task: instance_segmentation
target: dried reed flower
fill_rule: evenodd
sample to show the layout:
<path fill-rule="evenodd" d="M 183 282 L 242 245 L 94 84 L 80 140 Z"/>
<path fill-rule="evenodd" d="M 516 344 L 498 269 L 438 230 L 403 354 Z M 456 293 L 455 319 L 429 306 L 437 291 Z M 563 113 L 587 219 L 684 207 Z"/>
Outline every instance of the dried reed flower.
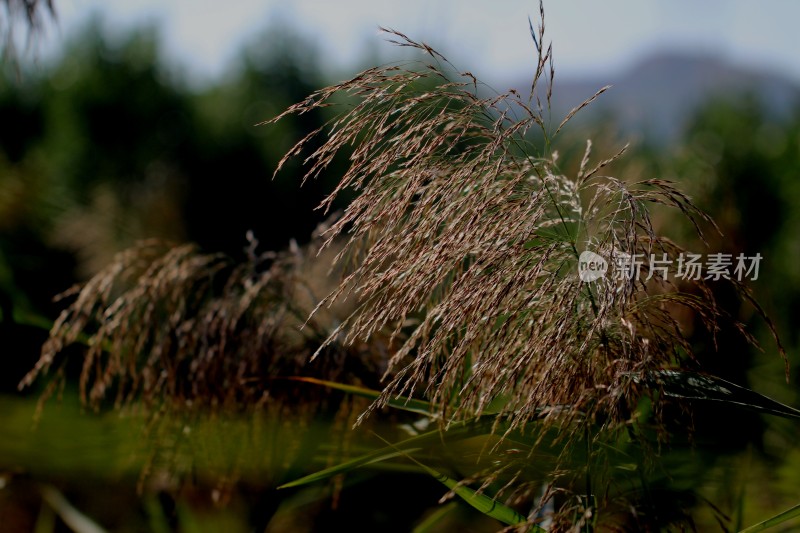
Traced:
<path fill-rule="evenodd" d="M 84 285 L 71 290 L 74 300 L 56 321 L 37 365 L 20 385 L 25 387 L 54 364 L 62 368 L 66 360 L 58 357 L 67 345 L 86 343 L 80 379 L 81 401 L 97 409 L 108 395 L 116 396 L 116 406 L 138 402 L 183 404 L 241 409 L 259 404 L 271 397 L 297 391 L 297 386 L 274 381 L 278 378 L 301 374 L 334 379 L 345 378 L 341 356 L 331 357 L 317 365 L 305 366 L 310 356 L 330 332 L 330 319 L 305 321 L 316 301 L 312 282 L 319 284 L 318 266 L 309 264 L 305 253 L 296 246 L 288 252 L 256 254 L 256 240 L 250 235 L 249 261 L 238 265 L 220 254 L 202 254 L 192 245 L 177 245 L 147 240 L 117 255 L 113 262 Z M 361 375 L 349 377 L 366 380 L 378 372 L 379 346 L 369 352 L 362 345 L 349 354 L 362 360 Z M 288 403 L 302 404 L 297 397 Z"/>
<path fill-rule="evenodd" d="M 342 113 L 328 123 L 324 144 L 304 158 L 309 167 L 304 180 L 322 174 L 337 153 L 351 149 L 350 166 L 337 188 L 320 206 L 325 209 L 346 189 L 357 191 L 357 197 L 325 235 L 330 243 L 345 233 L 350 239 L 339 257 L 357 258 L 341 286 L 322 303 L 334 302 L 352 292 L 359 302 L 357 310 L 332 333 L 327 342 L 364 340 L 385 329 L 407 336 L 389 362 L 383 396 L 370 409 L 383 406 L 392 395 L 423 393 L 436 407 L 441 423 L 477 416 L 501 402 L 500 420 L 508 420 L 510 429 L 520 429 L 533 420 L 557 421 L 566 437 L 583 434 L 570 423 L 580 421 L 625 424 L 641 396 L 640 377 L 692 358 L 691 345 L 674 314 L 675 306 L 689 307 L 713 331 L 725 312 L 716 306 L 704 279 L 683 291 L 659 273 L 650 280 L 634 277 L 583 283 L 577 275 L 578 254 L 586 248 L 608 258 L 665 255 L 674 259 L 681 249 L 654 231 L 647 205 L 661 204 L 680 210 L 696 226 L 709 219 L 669 182 L 655 179 L 629 184 L 602 172 L 625 151 L 593 164 L 589 142 L 577 176 L 560 173 L 557 153 L 550 150 L 549 101 L 552 90 L 552 45 L 544 49 L 544 23 L 531 32 L 537 50 L 536 69 L 528 99 L 515 90 L 484 98 L 474 74 L 457 71 L 443 55 L 395 30 L 384 30 L 395 44 L 416 49 L 428 56 L 429 63 L 396 64 L 365 70 L 350 80 L 319 90 L 270 121 L 332 105 L 343 105 Z M 324 127 L 299 141 L 280 162 L 300 154 L 309 141 L 324 132 Z M 605 88 L 568 113 L 555 132 L 600 94 Z M 543 141 L 538 149 L 530 133 L 538 131 Z M 548 83 L 543 104 L 540 80 Z"/>
<path fill-rule="evenodd" d="M 290 470 L 306 468 L 313 455 L 338 462 L 356 436 L 349 431 L 357 415 L 369 405 L 364 399 L 346 397 L 339 393 L 286 378 L 301 376 L 376 387 L 386 360 L 386 340 L 376 337 L 369 343 L 346 347 L 329 344 L 315 365 L 307 362 L 342 317 L 352 311 L 348 304 L 306 320 L 319 301 L 316 295 L 330 291 L 332 250 L 318 254 L 313 242 L 306 251 L 294 244 L 284 253 L 257 253 L 257 240 L 249 233 L 248 260 L 240 264 L 223 255 L 202 253 L 194 246 L 148 240 L 118 254 L 110 264 L 85 283 L 61 296 L 73 299 L 54 324 L 37 364 L 19 386 L 24 387 L 52 369 L 56 371 L 40 401 L 40 408 L 66 381 L 73 362 L 81 363 L 79 382 L 82 403 L 98 411 L 110 400 L 126 413 L 143 414 L 142 449 L 144 460 L 138 487 L 141 492 L 148 486 L 180 490 L 183 480 L 195 477 L 197 464 L 203 472 L 203 486 L 226 499 L 240 480 L 255 476 L 268 486 L 276 486 Z M 224 459 L 209 454 L 196 440 L 203 437 L 183 438 L 190 427 L 203 428 L 216 418 L 230 421 L 240 433 L 213 436 Z M 319 451 L 322 430 L 337 445 Z M 248 425 L 235 424 L 241 414 L 247 416 Z M 273 448 L 258 450 L 258 442 Z"/>
<path fill-rule="evenodd" d="M 291 157 L 303 156 L 308 169 L 302 181 L 321 175 L 339 152 L 349 153 L 350 165 L 336 189 L 319 207 L 327 210 L 345 190 L 358 193 L 344 213 L 325 233 L 326 244 L 348 239 L 337 260 L 350 259 L 350 271 L 314 312 L 352 295 L 359 305 L 321 345 L 363 342 L 383 332 L 400 345 L 388 362 L 382 394 L 359 418 L 359 422 L 398 395 L 421 395 L 430 401 L 441 426 L 491 414 L 502 437 L 531 430 L 536 444 L 520 457 L 499 458 L 461 483 L 504 484 L 494 497 L 506 496 L 506 503 L 534 502 L 528 521 L 535 524 L 557 493 L 561 502 L 554 507 L 553 530 L 580 530 L 601 506 L 609 518 L 649 504 L 638 500 L 636 490 L 620 495 L 610 450 L 620 435 L 633 428 L 643 397 L 651 399 L 654 426 L 665 438 L 663 371 L 695 362 L 689 324 L 678 318 L 687 311 L 715 336 L 721 321 L 729 321 L 749 343 L 756 341 L 716 303 L 706 279 L 678 280 L 650 265 L 657 259 L 675 262 L 684 249 L 657 233 L 650 217 L 651 205 L 676 209 L 691 222 L 704 243 L 701 225 L 717 226 L 669 181 L 653 179 L 630 183 L 604 173 L 626 150 L 595 163 L 589 141 L 576 175 L 562 173 L 552 141 L 572 117 L 609 88 L 605 87 L 569 112 L 553 129 L 550 115 L 553 77 L 552 45 L 544 46 L 544 9 L 540 26 L 530 29 L 537 53 L 529 96 L 514 90 L 488 96 L 473 73 L 458 71 L 441 53 L 394 30 L 384 30 L 392 43 L 421 51 L 429 60 L 367 69 L 350 80 L 319 90 L 266 124 L 329 105 L 342 109 L 327 125 L 301 139 L 283 158 L 276 171 Z M 635 267 L 638 257 L 643 261 L 642 271 L 585 282 L 578 276 L 578 263 L 583 250 Z M 550 472 L 527 475 L 537 453 L 547 448 Z M 325 142 L 309 154 L 305 147 L 319 135 Z M 676 511 L 669 520 L 685 523 L 688 515 Z M 744 285 L 734 282 L 742 297 L 753 302 Z M 639 436 L 645 457 L 651 448 L 645 437 Z M 545 494 L 535 502 L 544 482 Z"/>
<path fill-rule="evenodd" d="M 333 105 L 344 105 L 342 113 L 298 142 L 278 164 L 301 154 L 312 139 L 325 133 L 324 142 L 304 159 L 311 165 L 303 179 L 318 177 L 341 151 L 350 154 L 350 167 L 320 208 L 327 209 L 346 189 L 359 193 L 342 215 L 323 232 L 325 252 L 344 235 L 348 238 L 334 260 L 341 266 L 349 259 L 339 287 L 320 300 L 301 276 L 303 262 L 299 251 L 252 256 L 248 263 L 236 266 L 221 256 L 201 254 L 189 245 L 166 248 L 150 241 L 121 254 L 113 264 L 76 291 L 77 298 L 57 321 L 40 361 L 25 383 L 50 367 L 65 346 L 89 335 L 80 386 L 86 402 L 95 406 L 114 389 L 118 403 L 140 399 L 238 406 L 261 404 L 271 378 L 318 370 L 325 378 L 346 381 L 345 369 L 362 366 L 366 376 L 380 368 L 386 381 L 381 396 L 360 416 L 359 421 L 397 395 L 425 395 L 441 425 L 491 414 L 506 434 L 525 431 L 535 422 L 543 449 L 555 450 L 555 462 L 531 522 L 555 493 L 564 494 L 553 525 L 556 531 L 590 521 L 595 497 L 616 497 L 587 486 L 582 496 L 575 486 L 604 459 L 591 445 L 628 428 L 644 395 L 650 395 L 658 418 L 663 400 L 659 372 L 693 359 L 692 344 L 675 310 L 686 307 L 714 334 L 721 320 L 730 320 L 752 342 L 742 327 L 717 306 L 705 279 L 678 284 L 656 269 L 653 276 L 609 276 L 587 283 L 577 275 L 580 252 L 590 250 L 608 259 L 643 258 L 676 258 L 683 250 L 655 231 L 648 208 L 655 203 L 679 210 L 697 228 L 711 221 L 669 182 L 653 179 L 630 184 L 604 172 L 625 150 L 595 163 L 589 141 L 576 175 L 561 173 L 552 138 L 606 87 L 571 111 L 554 129 L 549 126 L 553 75 L 552 46 L 544 47 L 544 22 L 531 32 L 537 52 L 530 96 L 514 90 L 486 97 L 472 72 L 459 72 L 443 55 L 395 30 L 385 30 L 395 44 L 422 51 L 431 61 L 371 68 L 342 83 L 321 89 L 271 121 Z M 535 446 L 526 457 L 509 459 L 473 476 L 484 485 L 501 481 L 510 501 L 533 500 L 543 478 L 523 479 Z M 582 467 L 569 463 L 579 441 L 587 447 Z M 616 503 L 627 513 L 628 499 Z"/>

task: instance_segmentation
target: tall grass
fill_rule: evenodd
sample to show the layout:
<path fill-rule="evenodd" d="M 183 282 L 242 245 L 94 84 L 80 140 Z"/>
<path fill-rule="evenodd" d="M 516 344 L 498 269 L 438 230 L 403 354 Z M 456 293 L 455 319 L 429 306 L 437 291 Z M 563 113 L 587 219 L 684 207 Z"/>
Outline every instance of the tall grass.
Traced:
<path fill-rule="evenodd" d="M 480 84 L 470 72 L 458 72 L 440 53 L 393 30 L 386 30 L 393 42 L 424 52 L 430 61 L 421 65 L 395 65 L 367 70 L 350 80 L 318 91 L 277 118 L 339 103 L 337 97 L 351 97 L 325 134 L 323 146 L 307 156 L 308 179 L 319 175 L 339 152 L 353 144 L 350 167 L 323 208 L 348 188 L 359 195 L 325 234 L 328 245 L 345 235 L 347 243 L 338 258 L 355 258 L 352 271 L 318 308 L 354 293 L 359 306 L 328 338 L 328 342 L 355 342 L 388 328 L 395 339 L 407 335 L 389 362 L 384 393 L 374 407 L 383 406 L 392 395 L 421 393 L 432 401 L 441 422 L 479 415 L 501 402 L 500 414 L 515 429 L 543 418 L 563 426 L 602 419 L 610 426 L 626 422 L 642 396 L 635 379 L 692 358 L 692 346 L 674 312 L 679 305 L 691 309 L 712 332 L 725 313 L 716 305 L 703 279 L 681 288 L 658 272 L 647 282 L 647 262 L 641 276 L 607 277 L 589 285 L 578 278 L 579 253 L 588 249 L 609 258 L 627 256 L 676 258 L 681 249 L 655 231 L 647 205 L 662 204 L 679 210 L 696 225 L 709 221 L 672 183 L 656 179 L 632 183 L 603 173 L 624 151 L 596 162 L 588 141 L 577 175 L 561 174 L 558 153 L 550 149 L 555 134 L 605 89 L 580 104 L 553 128 L 549 111 L 552 47 L 543 48 L 544 25 L 532 33 L 538 54 L 530 97 L 514 91 L 483 97 Z M 302 153 L 305 143 L 322 132 L 315 132 L 295 145 L 285 159 Z M 530 133 L 538 129 L 538 143 Z"/>
<path fill-rule="evenodd" d="M 653 408 L 651 422 L 665 434 L 665 404 L 681 394 L 664 390 L 671 380 L 668 369 L 695 364 L 689 324 L 679 316 L 694 316 L 714 335 L 722 321 L 729 321 L 750 342 L 756 341 L 716 303 L 705 279 L 678 282 L 649 267 L 651 258 L 675 260 L 683 249 L 655 229 L 650 214 L 652 205 L 668 206 L 689 219 L 702 239 L 702 226 L 717 229 L 673 184 L 658 178 L 632 183 L 605 173 L 626 149 L 597 161 L 588 142 L 576 175 L 564 174 L 553 141 L 574 116 L 609 88 L 604 87 L 561 119 L 550 116 L 553 75 L 552 45 L 544 46 L 544 10 L 538 29 L 530 28 L 536 52 L 529 95 L 514 90 L 491 95 L 472 73 L 456 69 L 440 52 L 395 30 L 384 30 L 392 43 L 420 51 L 428 60 L 368 69 L 348 81 L 317 91 L 272 121 L 332 105 L 341 110 L 326 128 L 301 139 L 284 159 L 301 156 L 308 165 L 306 180 L 322 174 L 337 154 L 351 149 L 350 167 L 321 208 L 326 208 L 344 191 L 355 190 L 358 196 L 325 235 L 328 243 L 347 240 L 338 260 L 351 259 L 353 267 L 340 285 L 317 309 L 343 298 L 356 298 L 359 306 L 325 341 L 352 343 L 389 330 L 398 347 L 389 361 L 382 393 L 360 420 L 398 396 L 423 396 L 431 402 L 432 414 L 445 429 L 455 422 L 492 414 L 496 430 L 505 435 L 528 430 L 561 446 L 552 475 L 585 447 L 585 494 L 562 505 L 559 523 L 588 524 L 597 504 L 589 470 L 597 455 L 593 447 L 637 426 L 643 400 Z M 587 249 L 610 259 L 643 257 L 642 274 L 608 277 L 584 284 L 577 275 L 579 255 Z M 308 154 L 303 148 L 316 136 L 323 136 L 323 146 Z M 497 472 L 486 471 L 482 487 L 498 480 Z M 576 477 L 560 490 L 578 491 Z M 529 453 L 534 453 L 540 441 L 535 439 Z M 746 288 L 736 287 L 749 300 Z"/>
<path fill-rule="evenodd" d="M 258 243 L 250 234 L 249 260 L 239 265 L 223 255 L 202 253 L 192 244 L 179 245 L 147 240 L 119 254 L 112 263 L 86 283 L 60 296 L 71 301 L 53 326 L 36 367 L 25 378 L 19 387 L 27 386 L 43 373 L 54 373 L 43 399 L 53 394 L 64 383 L 76 357 L 68 357 L 65 347 L 82 346 L 79 379 L 81 400 L 88 406 L 99 410 L 108 398 L 118 407 L 143 405 L 156 410 L 166 406 L 187 409 L 223 409 L 245 412 L 263 408 L 303 410 L 307 400 L 313 404 L 322 401 L 324 396 L 282 378 L 302 374 L 313 377 L 373 384 L 372 377 L 382 369 L 382 341 L 377 337 L 369 347 L 362 345 L 347 349 L 331 346 L 327 350 L 329 357 L 312 366 L 305 364 L 331 330 L 339 310 L 306 320 L 319 299 L 315 294 L 328 288 L 324 258 L 309 262 L 313 250 L 292 249 L 279 253 L 257 251 Z M 358 360 L 360 364 L 344 364 L 344 360 Z"/>
<path fill-rule="evenodd" d="M 306 180 L 321 176 L 339 153 L 349 154 L 350 166 L 321 208 L 327 210 L 342 193 L 356 191 L 356 198 L 329 227 L 320 228 L 320 247 L 259 256 L 252 245 L 249 263 L 238 266 L 219 256 L 202 254 L 190 246 L 165 247 L 147 242 L 120 255 L 110 266 L 75 292 L 26 384 L 57 363 L 65 345 L 87 343 L 79 380 L 85 403 L 97 407 L 111 395 L 117 404 L 192 405 L 292 409 L 296 393 L 313 380 L 288 380 L 292 393 L 277 394 L 276 378 L 303 375 L 352 393 L 372 395 L 351 385 L 382 383 L 358 423 L 385 406 L 409 410 L 439 424 L 436 429 L 344 463 L 296 484 L 327 478 L 360 466 L 412 454 L 450 436 L 445 450 L 466 450 L 477 459 L 459 482 L 451 474 L 464 471 L 451 463 L 433 465 L 414 457 L 411 463 L 442 480 L 452 495 L 505 518 L 506 524 L 543 525 L 559 530 L 626 524 L 667 524 L 686 519 L 682 510 L 659 513 L 645 482 L 659 451 L 652 436 L 669 437 L 669 406 L 686 398 L 716 399 L 713 394 L 740 394 L 723 382 L 677 371 L 695 365 L 688 316 L 696 318 L 713 334 L 727 320 L 753 343 L 741 325 L 716 304 L 706 279 L 679 282 L 648 266 L 651 258 L 676 260 L 682 248 L 656 231 L 650 215 L 653 206 L 667 206 L 690 220 L 698 232 L 716 227 L 674 184 L 656 178 L 632 183 L 607 172 L 626 150 L 598 159 L 588 140 L 576 173 L 566 174 L 553 143 L 572 117 L 604 92 L 604 87 L 561 119 L 550 115 L 554 71 L 551 45 L 545 45 L 543 8 L 538 28 L 531 27 L 534 71 L 528 95 L 515 90 L 493 95 L 472 73 L 456 69 L 441 53 L 395 30 L 384 30 L 392 43 L 423 53 L 425 60 L 367 69 L 351 79 L 317 91 L 271 121 L 333 105 L 340 111 L 326 126 L 299 141 L 281 162 L 301 155 L 308 165 Z M 325 297 L 309 285 L 310 257 L 335 250 L 342 281 Z M 587 284 L 578 277 L 578 256 L 588 249 L 612 261 L 610 275 Z M 643 257 L 642 275 L 616 275 L 614 259 Z M 474 437 L 482 444 L 478 452 L 469 447 Z"/>

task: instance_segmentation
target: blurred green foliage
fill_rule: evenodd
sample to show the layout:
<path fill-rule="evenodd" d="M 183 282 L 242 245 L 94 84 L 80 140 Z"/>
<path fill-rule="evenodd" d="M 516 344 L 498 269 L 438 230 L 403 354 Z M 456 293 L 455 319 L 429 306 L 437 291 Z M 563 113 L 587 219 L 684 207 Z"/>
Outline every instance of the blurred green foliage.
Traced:
<path fill-rule="evenodd" d="M 758 95 L 733 93 L 711 100 L 695 114 L 679 147 L 648 154 L 652 161 L 657 161 L 653 170 L 679 182 L 700 208 L 709 213 L 719 226 L 720 232 L 710 231 L 706 233 L 708 245 L 695 241 L 694 246 L 697 250 L 763 256 L 758 279 L 748 283 L 748 287 L 773 321 L 788 352 L 792 366 L 791 385 L 798 385 L 797 367 L 800 362 L 797 353 L 800 341 L 795 318 L 800 310 L 800 240 L 796 237 L 800 223 L 800 178 L 800 102 L 780 115 L 769 109 Z M 763 353 L 748 347 L 729 332 L 719 338 L 721 344 L 715 349 L 709 344 L 708 371 L 742 382 L 747 374 L 773 394 L 795 404 L 798 399 L 784 381 L 783 362 L 776 355 L 777 351 L 766 324 L 755 315 L 752 305 L 734 302 L 733 295 L 719 294 L 729 313 L 745 322 L 762 345 Z"/>
<path fill-rule="evenodd" d="M 719 225 L 719 232 L 706 228 L 707 244 L 692 238 L 691 228 L 681 227 L 680 220 L 666 219 L 661 222 L 698 253 L 719 252 L 762 256 L 758 279 L 746 284 L 771 319 L 789 356 L 790 370 L 788 377 L 767 323 L 759 317 L 752 304 L 738 300 L 729 288 L 718 286 L 714 296 L 731 316 L 742 321 L 761 344 L 761 351 L 748 344 L 740 334 L 722 323 L 715 342 L 709 335 L 696 334 L 702 369 L 797 407 L 800 398 L 798 314 L 800 310 L 800 202 L 800 101 L 779 113 L 759 94 L 739 93 L 732 89 L 730 93 L 713 97 L 695 113 L 677 146 L 642 146 L 635 155 L 644 173 L 652 173 L 674 180 Z M 730 516 L 732 526 L 737 529 L 796 505 L 796 489 L 800 476 L 796 460 L 800 427 L 784 420 L 747 413 L 725 414 L 713 405 L 696 404 L 692 406 L 696 441 L 703 449 L 716 451 L 703 475 L 704 494 Z"/>
<path fill-rule="evenodd" d="M 113 253 L 143 238 L 154 237 L 196 242 L 208 250 L 240 255 L 246 245 L 245 234 L 250 229 L 266 249 L 284 249 L 292 238 L 305 242 L 324 214 L 313 210 L 336 181 L 336 168 L 323 179 L 300 188 L 292 166 L 273 180 L 271 176 L 278 161 L 298 137 L 322 125 L 324 117 L 314 112 L 270 128 L 255 126 L 318 87 L 311 49 L 278 29 L 250 45 L 232 75 L 213 86 L 195 90 L 182 81 L 180 71 L 164 65 L 156 32 L 145 27 L 115 44 L 109 41 L 96 20 L 65 45 L 61 61 L 37 71 L 0 79 L 0 289 L 11 294 L 16 303 L 53 315 L 50 298 L 107 263 Z"/>

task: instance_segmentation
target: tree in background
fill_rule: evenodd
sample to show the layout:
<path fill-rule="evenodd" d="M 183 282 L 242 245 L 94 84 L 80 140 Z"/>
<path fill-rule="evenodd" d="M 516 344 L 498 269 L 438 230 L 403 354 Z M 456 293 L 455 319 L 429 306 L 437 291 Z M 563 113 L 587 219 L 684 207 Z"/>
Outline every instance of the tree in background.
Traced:
<path fill-rule="evenodd" d="M 800 165 L 800 103 L 780 114 L 772 111 L 758 94 L 731 94 L 710 101 L 698 111 L 685 133 L 684 149 L 665 165 L 686 183 L 687 189 L 701 207 L 713 216 L 721 228 L 722 235 L 711 236 L 709 247 L 731 253 L 761 254 L 763 258 L 758 280 L 751 284 L 753 293 L 766 307 L 785 343 L 793 365 L 791 384 L 797 385 L 797 351 L 800 341 L 794 319 L 800 311 L 800 275 L 796 266 L 800 260 L 800 244 L 797 238 L 797 229 L 800 225 L 800 212 L 796 200 L 800 195 L 800 182 L 797 178 L 797 169 Z M 707 365 L 716 373 L 743 384 L 750 382 L 788 402 L 797 403 L 797 395 L 777 380 L 779 363 L 743 343 L 735 334 L 721 336 L 722 343 L 714 349 L 709 342 Z M 770 336 L 764 323 L 756 319 L 752 306 L 739 303 L 729 295 L 719 291 L 718 296 L 731 314 L 748 323 L 750 329 L 762 342 Z M 748 436 L 771 454 L 783 454 L 782 448 L 794 440 L 793 431 L 774 433 L 774 427 L 765 442 L 756 437 L 761 431 L 751 431 Z"/>
<path fill-rule="evenodd" d="M 242 258 L 246 233 L 251 229 L 265 248 L 284 249 L 292 238 L 305 243 L 324 215 L 313 209 L 333 186 L 335 175 L 301 189 L 291 172 L 275 180 L 269 179 L 290 138 L 315 130 L 325 119 L 318 111 L 270 130 L 256 127 L 255 123 L 308 93 L 315 85 L 312 52 L 296 41 L 289 47 L 285 36 L 268 37 L 248 52 L 240 69 L 230 79 L 197 92 L 182 84 L 178 71 L 171 70 L 161 62 L 156 32 L 143 28 L 115 46 L 108 43 L 96 21 L 65 46 L 63 58 L 41 76 L 28 75 L 20 81 L 7 80 L 0 88 L 0 165 L 5 169 L 0 218 L 4 228 L 0 252 L 6 259 L 1 270 L 4 290 L 14 292 L 14 298 L 40 311 L 50 311 L 49 298 L 108 263 L 114 253 L 145 237 L 197 242 L 208 251 L 225 252 Z"/>

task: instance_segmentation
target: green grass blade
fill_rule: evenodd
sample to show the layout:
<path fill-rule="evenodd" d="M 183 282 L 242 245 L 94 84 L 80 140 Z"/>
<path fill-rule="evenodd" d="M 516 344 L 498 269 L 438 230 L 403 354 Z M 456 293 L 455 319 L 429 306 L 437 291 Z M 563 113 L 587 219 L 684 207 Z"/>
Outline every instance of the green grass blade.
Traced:
<path fill-rule="evenodd" d="M 762 531 L 783 523 L 800 515 L 800 504 L 797 505 L 778 514 L 768 519 L 740 531 L 740 533 L 754 533 Z"/>
<path fill-rule="evenodd" d="M 33 533 L 55 533 L 56 529 L 56 517 L 55 513 L 49 505 L 41 505 L 36 521 L 34 525 Z"/>
<path fill-rule="evenodd" d="M 478 493 L 466 485 L 462 485 L 457 481 L 434 469 L 414 460 L 418 464 L 432 476 L 446 486 L 468 504 L 482 513 L 499 521 L 507 525 L 516 525 L 524 523 L 528 520 L 525 517 L 513 509 L 482 493 Z M 543 531 L 542 529 L 535 526 L 533 531 Z"/>
<path fill-rule="evenodd" d="M 375 400 L 382 394 L 376 390 L 329 381 L 308 377 L 291 377 L 287 379 L 328 387 L 358 396 Z M 428 416 L 433 416 L 430 403 L 425 401 L 401 396 L 397 396 L 389 399 L 387 403 L 391 407 L 411 412 Z"/>
<path fill-rule="evenodd" d="M 763 395 L 720 378 L 699 373 L 674 370 L 663 370 L 655 372 L 651 372 L 643 379 L 634 375 L 634 379 L 662 387 L 667 396 L 692 400 L 712 401 L 724 403 L 786 418 L 800 419 L 800 410 L 783 404 Z"/>
<path fill-rule="evenodd" d="M 171 533 L 171 529 L 169 525 L 169 521 L 161 505 L 156 496 L 152 495 L 147 497 L 142 501 L 145 513 L 148 518 L 148 523 L 151 533 Z"/>
<path fill-rule="evenodd" d="M 388 460 L 403 455 L 403 452 L 381 450 L 365 455 L 303 477 L 291 482 L 282 485 L 277 488 L 281 489 L 295 487 L 317 482 L 328 478 L 354 469 L 363 466 Z M 421 448 L 407 448 L 408 452 L 418 451 Z"/>
<path fill-rule="evenodd" d="M 441 523 L 444 518 L 456 510 L 457 510 L 458 506 L 456 502 L 451 502 L 438 508 L 421 522 L 413 529 L 412 533 L 434 533 L 440 530 Z"/>
<path fill-rule="evenodd" d="M 40 491 L 42 498 L 71 530 L 76 533 L 106 533 L 106 530 L 100 526 L 90 518 L 77 509 L 54 487 L 49 485 L 41 486 Z"/>
<path fill-rule="evenodd" d="M 303 477 L 280 486 L 281 489 L 300 486 L 320 481 L 338 474 L 344 473 L 359 467 L 387 460 L 416 451 L 440 443 L 445 439 L 461 439 L 490 432 L 492 427 L 491 419 L 477 422 L 461 422 L 453 424 L 448 431 L 442 432 L 437 429 L 405 440 L 398 443 L 355 458 L 340 464 Z"/>
<path fill-rule="evenodd" d="M 526 523 L 527 519 L 512 508 L 503 504 L 483 493 L 479 493 L 471 488 L 424 464 L 407 454 L 403 453 L 407 458 L 419 466 L 433 477 L 439 481 L 468 504 L 485 515 L 495 519 L 507 525 L 513 526 Z M 543 531 L 542 529 L 534 525 L 532 531 Z M 395 446 L 389 446 L 396 449 Z"/>

